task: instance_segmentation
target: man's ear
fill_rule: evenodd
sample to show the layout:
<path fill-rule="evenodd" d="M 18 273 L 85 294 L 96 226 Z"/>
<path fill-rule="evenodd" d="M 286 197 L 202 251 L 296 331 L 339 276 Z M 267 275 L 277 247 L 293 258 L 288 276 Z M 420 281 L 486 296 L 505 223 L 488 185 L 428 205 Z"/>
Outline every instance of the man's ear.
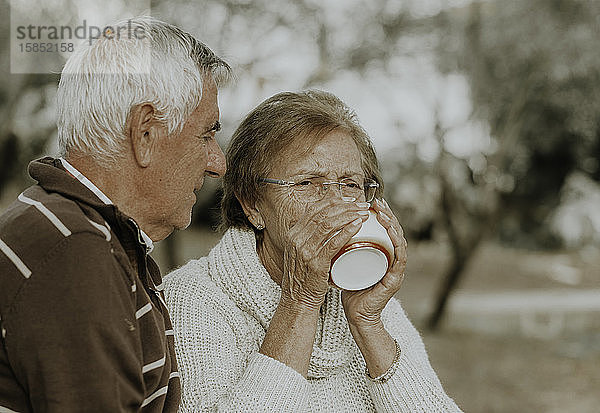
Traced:
<path fill-rule="evenodd" d="M 248 219 L 254 227 L 260 230 L 265 229 L 265 223 L 263 218 L 257 206 L 257 202 L 251 202 L 244 200 L 236 194 L 236 197 Z"/>
<path fill-rule="evenodd" d="M 127 131 L 129 135 L 133 153 L 138 165 L 143 168 L 147 167 L 151 161 L 154 148 L 160 137 L 161 129 L 161 124 L 157 117 L 157 109 L 150 103 L 145 103 L 131 108 Z"/>

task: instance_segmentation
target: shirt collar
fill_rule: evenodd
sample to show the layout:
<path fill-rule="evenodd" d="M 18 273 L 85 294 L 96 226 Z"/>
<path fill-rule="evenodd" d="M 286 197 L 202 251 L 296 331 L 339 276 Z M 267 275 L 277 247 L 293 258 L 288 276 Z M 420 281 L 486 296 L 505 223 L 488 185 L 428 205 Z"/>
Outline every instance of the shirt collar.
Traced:
<path fill-rule="evenodd" d="M 64 167 L 73 177 L 79 181 L 86 187 L 96 195 L 104 204 L 109 205 L 113 205 L 113 202 L 102 191 L 80 172 L 65 159 L 61 157 L 59 159 Z M 154 247 L 153 242 L 149 236 L 137 225 L 146 248 L 146 253 L 151 253 Z"/>

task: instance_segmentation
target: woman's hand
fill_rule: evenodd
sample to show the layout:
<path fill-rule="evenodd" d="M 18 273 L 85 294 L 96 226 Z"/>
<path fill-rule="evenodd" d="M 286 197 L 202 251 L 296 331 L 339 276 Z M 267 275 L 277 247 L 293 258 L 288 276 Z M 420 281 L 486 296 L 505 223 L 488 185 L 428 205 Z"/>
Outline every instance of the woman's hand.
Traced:
<path fill-rule="evenodd" d="M 368 289 L 357 291 L 342 291 L 342 301 L 346 316 L 351 328 L 363 331 L 370 329 L 380 331 L 383 327 L 381 323 L 381 314 L 387 303 L 399 290 L 403 281 L 407 258 L 407 243 L 402 229 L 397 219 L 385 201 L 377 200 L 373 203 L 373 207 L 377 212 L 378 221 L 385 227 L 394 247 L 394 260 L 390 268 L 383 278 L 376 284 Z"/>
<path fill-rule="evenodd" d="M 260 349 L 261 353 L 273 358 L 291 367 L 306 377 L 308 370 L 319 315 L 319 311 L 329 287 L 328 281 L 331 259 L 341 248 L 359 229 L 361 224 L 368 216 L 368 204 L 363 206 L 330 198 L 313 204 L 283 236 L 283 245 L 284 255 L 281 285 L 282 292 L 279 304 L 271 321 Z"/>
<path fill-rule="evenodd" d="M 353 202 L 346 202 L 338 198 L 328 197 L 308 207 L 306 212 L 290 229 L 284 237 L 284 248 L 283 271 L 281 285 L 283 303 L 295 305 L 299 304 L 310 309 L 319 309 L 329 288 L 329 272 L 332 258 L 358 231 L 361 225 L 368 217 L 368 204 L 357 204 Z"/>
<path fill-rule="evenodd" d="M 352 335 L 362 354 L 371 377 L 377 377 L 385 373 L 393 363 L 396 353 L 396 345 L 393 339 L 385 329 L 381 318 L 381 314 L 386 305 L 400 288 L 403 280 L 407 257 L 407 244 L 400 224 L 385 201 L 378 200 L 372 205 L 378 213 L 378 221 L 385 227 L 394 247 L 394 260 L 390 268 L 383 278 L 376 284 L 368 289 L 357 291 L 342 291 L 342 302 Z"/>

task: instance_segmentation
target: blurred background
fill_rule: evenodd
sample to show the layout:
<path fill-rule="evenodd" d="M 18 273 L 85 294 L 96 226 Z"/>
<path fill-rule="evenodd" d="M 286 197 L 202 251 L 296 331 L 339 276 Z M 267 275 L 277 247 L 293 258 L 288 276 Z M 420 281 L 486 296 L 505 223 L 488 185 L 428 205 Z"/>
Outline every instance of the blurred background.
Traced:
<path fill-rule="evenodd" d="M 237 81 L 219 93 L 223 131 L 218 135 L 223 148 L 243 115 L 264 99 L 280 91 L 318 88 L 333 92 L 354 109 L 375 143 L 384 176 L 386 197 L 404 227 L 409 243 L 409 262 L 405 283 L 398 296 L 409 316 L 422 333 L 433 365 L 447 391 L 466 412 L 599 412 L 600 398 L 600 89 L 600 0 L 325 0 L 270 0 L 136 1 L 109 0 L 101 6 L 92 1 L 53 0 L 42 2 L 28 11 L 49 18 L 66 18 L 73 25 L 85 18 L 106 25 L 116 20 L 147 12 L 191 32 L 233 65 Z M 27 163 L 38 156 L 56 154 L 55 92 L 64 55 L 57 55 L 58 70 L 36 73 L 35 61 L 29 70 L 10 70 L 15 24 L 10 25 L 14 8 L 35 2 L 1 0 L 0 53 L 0 209 L 4 209 L 31 181 L 26 174 Z M 193 258 L 205 255 L 220 237 L 214 229 L 218 218 L 219 182 L 210 180 L 200 193 L 191 228 L 160 242 L 154 254 L 165 273 Z"/>

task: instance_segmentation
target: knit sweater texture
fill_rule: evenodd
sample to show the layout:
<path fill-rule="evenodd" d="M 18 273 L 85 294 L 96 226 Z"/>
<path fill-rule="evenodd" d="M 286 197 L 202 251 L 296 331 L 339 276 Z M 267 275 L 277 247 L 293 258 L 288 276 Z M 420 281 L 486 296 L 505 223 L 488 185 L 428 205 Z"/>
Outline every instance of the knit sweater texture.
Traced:
<path fill-rule="evenodd" d="M 272 279 L 260 261 L 256 249 L 256 240 L 253 231 L 229 229 L 207 257 L 192 261 L 165 277 L 165 294 L 175 332 L 175 344 L 183 391 L 180 412 L 454 412 L 461 411 L 446 394 L 430 364 L 422 340 L 397 300 L 391 299 L 382 315 L 385 328 L 399 343 L 401 350 L 398 369 L 386 383 L 375 383 L 365 376 L 365 362 L 350 332 L 341 302 L 339 289 L 330 289 L 321 310 L 307 378 L 281 362 L 258 352 L 279 302 L 281 289 Z"/>

